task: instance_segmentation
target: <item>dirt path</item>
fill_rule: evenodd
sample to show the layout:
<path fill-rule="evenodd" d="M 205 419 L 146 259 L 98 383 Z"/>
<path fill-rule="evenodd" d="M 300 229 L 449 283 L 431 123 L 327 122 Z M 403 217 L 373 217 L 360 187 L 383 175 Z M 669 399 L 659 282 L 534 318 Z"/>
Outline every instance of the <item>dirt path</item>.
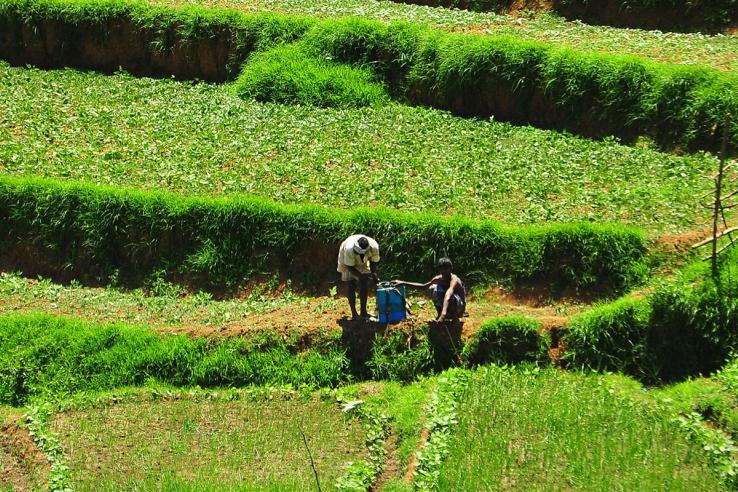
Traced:
<path fill-rule="evenodd" d="M 44 485 L 48 481 L 49 463 L 37 447 L 26 429 L 19 426 L 16 419 L 11 418 L 9 422 L 4 423 L 0 428 L 0 487 L 8 487 L 12 490 L 18 492 L 45 490 Z"/>
<path fill-rule="evenodd" d="M 381 490 L 387 482 L 397 477 L 399 469 L 399 462 L 397 454 L 397 436 L 395 433 L 391 433 L 385 441 L 385 450 L 386 450 L 384 467 L 380 475 L 376 479 L 369 489 L 370 492 L 375 492 Z"/>
<path fill-rule="evenodd" d="M 296 335 L 308 343 L 311 338 L 330 336 L 331 332 L 341 330 L 341 325 L 347 323 L 348 308 L 341 302 L 337 303 L 326 297 L 315 297 L 306 302 L 276 308 L 262 314 L 249 315 L 246 319 L 221 324 L 189 323 L 178 326 L 157 326 L 158 331 L 210 337 L 236 337 L 262 331 L 280 333 L 285 336 Z M 531 317 L 539 320 L 545 329 L 556 329 L 565 325 L 569 317 L 587 306 L 570 300 L 559 304 L 548 304 L 545 299 L 531 298 L 519 298 L 499 290 L 493 290 L 478 299 L 471 299 L 468 308 L 468 317 L 464 319 L 462 336 L 467 337 L 477 331 L 483 322 L 492 318 L 509 315 L 517 315 Z M 409 328 L 423 322 L 431 320 L 435 317 L 435 310 L 430 302 L 421 300 L 413 305 L 412 312 L 415 320 L 399 324 L 397 328 L 402 329 L 405 324 Z"/>
<path fill-rule="evenodd" d="M 415 453 L 413 453 L 410 458 L 403 479 L 403 481 L 407 483 L 412 483 L 414 478 L 417 467 L 417 457 Z M 430 431 L 428 427 L 424 426 L 421 431 L 420 440 L 418 446 L 417 451 L 421 450 L 424 447 L 430 436 Z"/>

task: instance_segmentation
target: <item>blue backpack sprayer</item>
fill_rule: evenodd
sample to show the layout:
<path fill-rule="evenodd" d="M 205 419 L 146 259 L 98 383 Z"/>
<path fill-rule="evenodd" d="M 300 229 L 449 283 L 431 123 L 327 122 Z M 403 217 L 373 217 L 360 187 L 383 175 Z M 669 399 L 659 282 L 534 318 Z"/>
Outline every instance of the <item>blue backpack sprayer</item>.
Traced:
<path fill-rule="evenodd" d="M 407 319 L 408 315 L 405 286 L 398 287 L 389 282 L 385 281 L 383 282 L 378 282 L 376 292 L 376 300 L 379 322 L 384 324 L 391 323 L 395 323 Z"/>

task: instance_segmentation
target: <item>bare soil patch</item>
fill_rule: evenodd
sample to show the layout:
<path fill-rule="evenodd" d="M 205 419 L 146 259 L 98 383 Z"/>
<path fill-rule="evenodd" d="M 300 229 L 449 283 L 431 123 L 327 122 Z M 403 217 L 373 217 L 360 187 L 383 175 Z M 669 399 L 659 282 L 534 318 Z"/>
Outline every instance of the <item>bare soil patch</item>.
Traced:
<path fill-rule="evenodd" d="M 391 433 L 385 441 L 385 463 L 382 471 L 370 488 L 370 492 L 375 492 L 381 490 L 386 483 L 395 478 L 398 474 L 400 465 L 397 454 L 397 434 Z"/>
<path fill-rule="evenodd" d="M 7 487 L 17 492 L 45 489 L 42 485 L 47 482 L 49 470 L 49 463 L 33 441 L 27 430 L 19 425 L 16 417 L 0 426 L 0 486 Z"/>
<path fill-rule="evenodd" d="M 410 483 L 413 481 L 414 477 L 417 467 L 417 456 L 413 453 L 408 463 L 403 479 L 406 483 Z M 420 441 L 418 446 L 418 450 L 422 449 L 428 440 L 430 436 L 430 430 L 425 425 L 421 431 Z"/>

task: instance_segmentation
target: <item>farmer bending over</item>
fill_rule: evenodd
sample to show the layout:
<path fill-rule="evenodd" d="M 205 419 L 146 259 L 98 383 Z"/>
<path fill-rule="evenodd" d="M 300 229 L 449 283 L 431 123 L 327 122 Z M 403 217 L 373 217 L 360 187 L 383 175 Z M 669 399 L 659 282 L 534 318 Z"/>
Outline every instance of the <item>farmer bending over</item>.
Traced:
<path fill-rule="evenodd" d="M 452 261 L 448 258 L 442 258 L 437 262 L 437 267 L 439 274 L 426 283 L 422 284 L 397 280 L 393 282 L 395 285 L 412 287 L 424 289 L 428 289 L 437 311 L 437 321 L 440 322 L 447 320 L 457 320 L 465 314 L 466 304 L 466 292 L 463 283 L 459 277 L 452 272 L 453 266 Z"/>
<path fill-rule="evenodd" d="M 339 249 L 337 271 L 341 273 L 341 280 L 348 283 L 348 300 L 353 320 L 365 320 L 369 318 L 367 311 L 368 283 L 370 279 L 376 282 L 378 278 L 376 272 L 377 264 L 380 260 L 378 243 L 373 239 L 364 235 L 357 234 L 351 236 L 344 240 Z M 356 295 L 357 283 L 359 288 L 361 315 L 356 312 Z"/>

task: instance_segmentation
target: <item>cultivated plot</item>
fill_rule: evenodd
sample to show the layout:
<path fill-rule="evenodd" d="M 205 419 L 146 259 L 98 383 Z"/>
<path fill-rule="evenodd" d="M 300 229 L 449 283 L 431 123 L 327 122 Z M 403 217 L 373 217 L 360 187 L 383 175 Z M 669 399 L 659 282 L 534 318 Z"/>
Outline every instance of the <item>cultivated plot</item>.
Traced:
<path fill-rule="evenodd" d="M 680 157 L 609 141 L 599 142 L 554 132 L 487 121 L 458 119 L 444 112 L 392 104 L 379 108 L 327 109 L 259 103 L 240 100 L 229 87 L 135 78 L 122 74 L 109 76 L 65 70 L 48 72 L 0 65 L 0 164 L 5 174 L 36 175 L 150 189 L 166 189 L 193 194 L 249 193 L 291 203 L 311 203 L 341 208 L 367 205 L 493 219 L 519 224 L 577 220 L 622 222 L 641 226 L 653 232 L 677 232 L 704 227 L 706 215 L 697 200 L 709 188 L 717 159 L 706 154 Z"/>
<path fill-rule="evenodd" d="M 274 1 L 258 0 L 152 0 L 153 4 L 178 5 L 194 5 L 229 8 L 247 12 L 270 11 L 323 18 L 355 16 L 381 20 L 401 20 L 432 25 L 448 30 L 487 35 L 505 35 L 552 43 L 577 49 L 641 56 L 664 62 L 680 64 L 700 64 L 724 70 L 738 70 L 738 34 L 709 35 L 697 33 L 678 33 L 596 26 L 574 21 L 568 21 L 556 15 L 545 13 L 528 13 L 516 16 L 474 12 L 440 7 L 430 7 L 401 3 L 385 0 L 278 0 Z"/>
<path fill-rule="evenodd" d="M 64 447 L 76 490 L 221 490 L 306 491 L 315 489 L 314 476 L 300 430 L 304 432 L 318 473 L 329 491 L 343 473 L 348 463 L 365 459 L 364 431 L 358 422 L 343 415 L 337 405 L 332 401 L 276 399 L 265 401 L 240 400 L 236 401 L 200 401 L 185 398 L 173 401 L 128 402 L 117 405 L 58 413 L 50 422 L 50 430 L 56 434 Z"/>
<path fill-rule="evenodd" d="M 616 395 L 601 377 L 545 371 L 537 375 L 513 371 L 490 370 L 481 372 L 471 380 L 458 409 L 459 425 L 457 434 L 452 438 L 449 455 L 441 469 L 439 490 L 502 490 L 509 489 L 586 490 L 723 490 L 723 484 L 709 472 L 708 463 L 698 451 L 699 447 L 680 436 L 667 415 L 660 415 L 647 407 Z"/>

